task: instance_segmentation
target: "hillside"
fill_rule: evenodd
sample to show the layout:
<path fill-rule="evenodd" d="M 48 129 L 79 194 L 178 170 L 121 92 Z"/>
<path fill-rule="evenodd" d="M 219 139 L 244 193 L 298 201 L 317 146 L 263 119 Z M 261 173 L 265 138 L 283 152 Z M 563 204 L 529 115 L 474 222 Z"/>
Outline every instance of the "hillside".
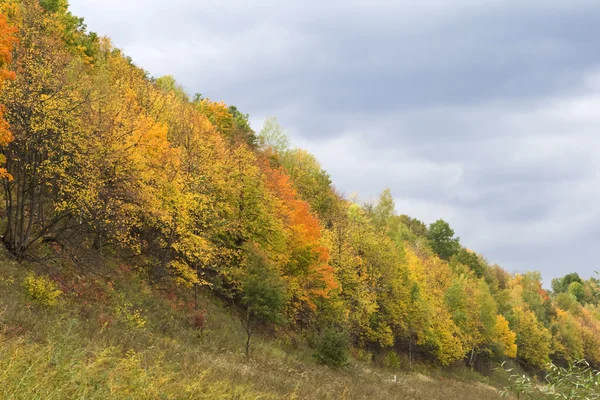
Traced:
<path fill-rule="evenodd" d="M 172 76 L 153 78 L 107 39 L 87 31 L 82 19 L 72 15 L 65 0 L 0 0 L 0 144 L 3 149 L 2 263 L 0 267 L 0 391 L 5 398 L 458 398 L 492 399 L 499 397 L 498 388 L 507 382 L 494 369 L 504 360 L 532 375 L 543 374 L 551 362 L 561 366 L 584 359 L 597 370 L 600 366 L 600 280 L 583 279 L 574 271 L 552 282 L 552 291 L 543 290 L 540 273 L 511 274 L 464 246 L 443 218 L 428 224 L 398 212 L 388 188 L 373 204 L 343 197 L 313 155 L 291 147 L 283 128 L 271 117 L 257 134 L 238 108 L 197 95 L 190 97 Z"/>
<path fill-rule="evenodd" d="M 252 357 L 248 359 L 243 353 L 244 330 L 232 311 L 208 293 L 200 293 L 199 302 L 206 319 L 199 330 L 193 316 L 194 298 L 179 292 L 176 301 L 165 297 L 165 291 L 153 288 L 125 267 L 117 268 L 111 282 L 65 270 L 53 270 L 54 278 L 63 292 L 55 306 L 48 306 L 32 300 L 23 283 L 34 267 L 15 263 L 2 253 L 0 336 L 0 398 L 21 399 L 160 399 L 281 399 L 425 399 L 438 398 L 459 399 L 470 398 L 501 399 L 497 391 L 484 384 L 473 381 L 476 374 L 463 370 L 454 372 L 432 371 L 434 378 L 415 373 L 409 374 L 397 368 L 381 368 L 368 361 L 354 361 L 341 371 L 315 364 L 307 344 L 294 342 L 290 336 L 275 337 L 267 332 L 255 343 Z"/>

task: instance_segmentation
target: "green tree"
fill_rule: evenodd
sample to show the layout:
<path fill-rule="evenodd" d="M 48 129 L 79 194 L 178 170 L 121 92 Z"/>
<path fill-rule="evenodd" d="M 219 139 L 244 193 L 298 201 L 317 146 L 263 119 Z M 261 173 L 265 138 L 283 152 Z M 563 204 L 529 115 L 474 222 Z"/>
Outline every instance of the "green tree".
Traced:
<path fill-rule="evenodd" d="M 331 367 L 341 367 L 347 364 L 349 353 L 349 344 L 348 335 L 340 330 L 329 327 L 319 334 L 315 342 L 315 351 L 313 356 L 318 363 L 327 365 Z"/>
<path fill-rule="evenodd" d="M 390 189 L 386 188 L 380 195 L 377 203 L 373 209 L 372 215 L 373 223 L 378 230 L 387 234 L 390 228 L 393 218 L 395 215 L 395 203 Z"/>
<path fill-rule="evenodd" d="M 569 284 L 567 291 L 575 297 L 578 301 L 578 302 L 583 303 L 585 298 L 585 291 L 584 286 L 581 282 L 574 281 Z"/>
<path fill-rule="evenodd" d="M 399 221 L 409 228 L 416 236 L 423 237 L 427 237 L 427 226 L 421 221 L 415 218 L 412 218 L 407 215 L 403 214 L 398 217 Z"/>
<path fill-rule="evenodd" d="M 479 258 L 476 253 L 462 247 L 459 251 L 452 256 L 450 261 L 455 263 L 459 263 L 468 267 L 472 271 L 474 272 L 477 277 L 483 277 L 485 270 L 485 266 L 481 262 Z"/>
<path fill-rule="evenodd" d="M 582 284 L 583 282 L 579 275 L 576 273 L 570 273 L 561 278 L 557 278 L 553 279 L 551 283 L 552 289 L 556 294 L 563 293 L 567 291 L 571 283 L 576 282 Z"/>
<path fill-rule="evenodd" d="M 239 111 L 236 106 L 232 105 L 228 107 L 228 111 L 233 118 L 233 128 L 230 134 L 230 138 L 236 142 L 243 142 L 247 144 L 252 148 L 256 148 L 257 144 L 257 138 L 255 133 L 250 126 L 248 114 L 244 114 Z"/>
<path fill-rule="evenodd" d="M 285 131 L 278 122 L 276 117 L 270 117 L 265 120 L 263 127 L 259 133 L 259 144 L 264 148 L 270 148 L 277 154 L 281 154 L 289 149 L 290 141 Z"/>
<path fill-rule="evenodd" d="M 172 75 L 166 75 L 159 78 L 157 78 L 155 82 L 157 86 L 163 90 L 168 93 L 171 92 L 179 99 L 184 102 L 189 102 L 189 97 L 182 86 L 178 84 Z"/>
<path fill-rule="evenodd" d="M 430 225 L 427 236 L 434 252 L 443 260 L 449 260 L 453 255 L 459 251 L 460 247 L 460 242 L 458 237 L 454 237 L 455 232 L 446 221 L 440 219 Z"/>
<path fill-rule="evenodd" d="M 266 256 L 257 246 L 249 246 L 244 267 L 239 273 L 238 279 L 241 283 L 241 303 L 244 309 L 242 315 L 241 321 L 246 333 L 245 354 L 249 356 L 252 337 L 256 327 L 260 323 L 282 323 L 284 307 L 287 299 L 284 281 Z"/>

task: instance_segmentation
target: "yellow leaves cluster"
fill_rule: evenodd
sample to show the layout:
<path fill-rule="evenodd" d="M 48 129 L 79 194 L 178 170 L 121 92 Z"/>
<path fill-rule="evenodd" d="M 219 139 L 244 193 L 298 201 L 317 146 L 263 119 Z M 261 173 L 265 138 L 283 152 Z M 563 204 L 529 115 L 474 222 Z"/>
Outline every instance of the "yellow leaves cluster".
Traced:
<path fill-rule="evenodd" d="M 514 329 L 517 335 L 517 356 L 534 367 L 543 368 L 546 364 L 550 362 L 551 346 L 551 333 L 537 319 L 533 312 L 520 306 L 513 307 L 514 317 Z"/>
<path fill-rule="evenodd" d="M 40 276 L 31 272 L 26 277 L 23 283 L 28 295 L 30 299 L 39 304 L 46 306 L 54 306 L 57 304 L 62 292 L 58 287 L 56 283 L 47 276 Z"/>
<path fill-rule="evenodd" d="M 420 257 L 415 250 L 409 245 L 405 250 L 410 279 L 418 289 L 418 300 L 419 306 L 412 319 L 412 331 L 416 334 L 417 343 L 428 349 L 441 363 L 447 364 L 462 358 L 470 351 L 474 354 L 493 351 L 508 357 L 517 357 L 516 334 L 510 328 L 507 319 L 498 313 L 497 305 L 490 293 L 487 284 L 481 279 L 477 279 L 472 272 L 454 277 L 447 263 L 436 257 L 429 256 L 424 252 Z"/>
<path fill-rule="evenodd" d="M 517 356 L 516 333 L 510 330 L 508 321 L 505 317 L 501 315 L 497 315 L 496 322 L 494 329 L 494 340 L 500 345 L 504 355 L 511 358 L 515 358 Z"/>

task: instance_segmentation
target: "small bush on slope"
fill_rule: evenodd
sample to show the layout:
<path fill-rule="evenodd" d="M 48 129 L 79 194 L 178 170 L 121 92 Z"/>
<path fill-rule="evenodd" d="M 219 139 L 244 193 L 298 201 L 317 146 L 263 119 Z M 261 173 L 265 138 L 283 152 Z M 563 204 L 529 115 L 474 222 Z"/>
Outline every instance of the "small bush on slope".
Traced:
<path fill-rule="evenodd" d="M 30 298 L 35 302 L 45 306 L 55 306 L 62 292 L 51 279 L 45 276 L 36 276 L 34 273 L 30 272 L 26 277 L 24 281 L 25 288 Z"/>
<path fill-rule="evenodd" d="M 334 367 L 342 367 L 348 363 L 349 349 L 348 335 L 333 328 L 329 328 L 323 331 L 316 341 L 314 357 L 319 363 Z"/>
<path fill-rule="evenodd" d="M 510 374 L 511 385 L 505 388 L 503 393 L 506 397 L 511 393 L 516 394 L 518 398 L 529 399 L 537 399 L 560 400 L 564 399 L 573 400 L 593 400 L 600 399 L 600 371 L 593 370 L 586 361 L 578 361 L 565 368 L 551 364 L 547 366 L 547 374 L 543 383 L 539 384 L 529 376 L 514 373 L 513 369 L 505 369 L 506 373 Z"/>

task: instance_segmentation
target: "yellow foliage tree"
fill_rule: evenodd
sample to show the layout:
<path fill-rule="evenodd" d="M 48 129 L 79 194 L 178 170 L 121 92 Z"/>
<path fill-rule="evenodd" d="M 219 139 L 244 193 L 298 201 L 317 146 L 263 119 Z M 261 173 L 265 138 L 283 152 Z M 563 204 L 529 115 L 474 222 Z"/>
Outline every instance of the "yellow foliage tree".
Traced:
<path fill-rule="evenodd" d="M 511 327 L 516 333 L 517 337 L 516 341 L 517 345 L 517 356 L 531 366 L 538 368 L 543 368 L 550 362 L 551 348 L 551 334 L 537 319 L 533 312 L 520 306 L 513 308 L 513 315 Z"/>

